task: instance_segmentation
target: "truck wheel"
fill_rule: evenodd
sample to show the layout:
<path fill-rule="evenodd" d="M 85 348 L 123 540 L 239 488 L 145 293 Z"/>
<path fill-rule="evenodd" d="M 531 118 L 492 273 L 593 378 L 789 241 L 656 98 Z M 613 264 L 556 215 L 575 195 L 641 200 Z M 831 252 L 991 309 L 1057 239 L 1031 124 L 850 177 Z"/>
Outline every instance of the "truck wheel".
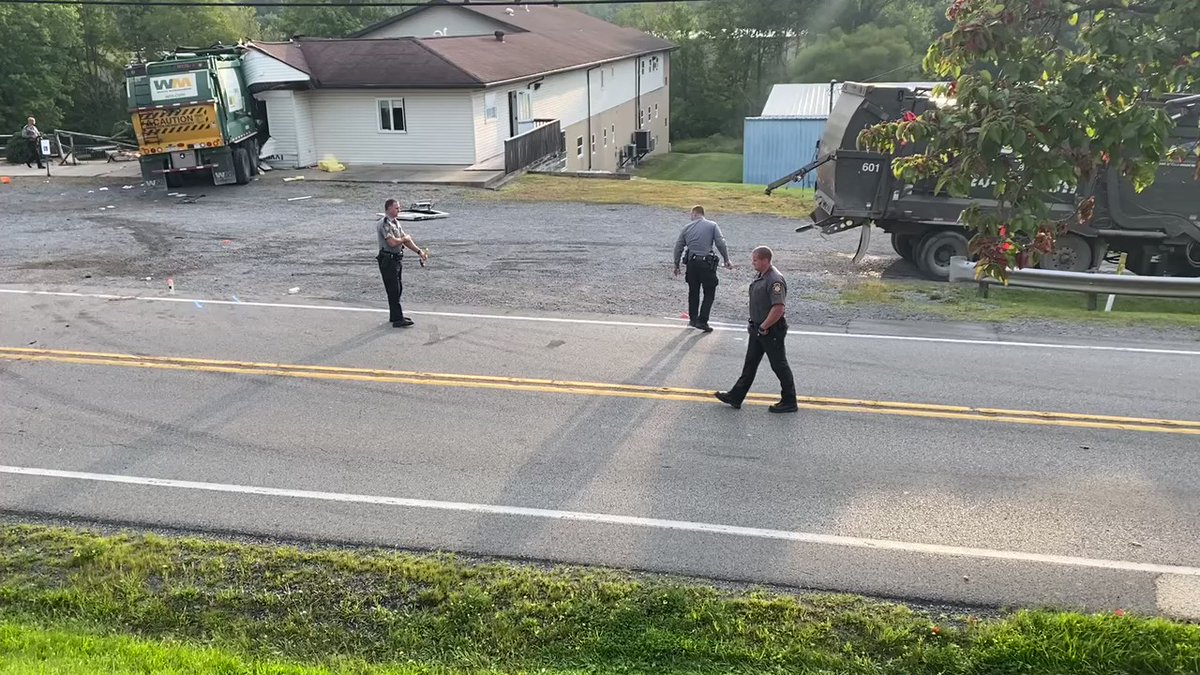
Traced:
<path fill-rule="evenodd" d="M 1084 238 L 1074 233 L 1067 233 L 1056 240 L 1054 250 L 1042 256 L 1039 262 L 1039 267 L 1043 269 L 1076 272 L 1084 272 L 1092 267 L 1092 248 L 1090 242 Z"/>
<path fill-rule="evenodd" d="M 918 237 L 910 234 L 891 233 L 891 244 L 896 253 L 909 262 L 915 262 L 915 248 L 918 241 Z"/>
<path fill-rule="evenodd" d="M 251 167 L 248 150 L 244 147 L 240 146 L 234 149 L 233 155 L 235 174 L 235 182 L 239 185 L 244 185 L 249 183 L 251 178 Z"/>
<path fill-rule="evenodd" d="M 916 264 L 921 273 L 930 279 L 944 281 L 949 278 L 949 268 L 951 258 L 956 256 L 967 257 L 969 245 L 967 237 L 962 233 L 951 230 L 936 230 L 924 236 L 915 247 L 916 257 Z"/>

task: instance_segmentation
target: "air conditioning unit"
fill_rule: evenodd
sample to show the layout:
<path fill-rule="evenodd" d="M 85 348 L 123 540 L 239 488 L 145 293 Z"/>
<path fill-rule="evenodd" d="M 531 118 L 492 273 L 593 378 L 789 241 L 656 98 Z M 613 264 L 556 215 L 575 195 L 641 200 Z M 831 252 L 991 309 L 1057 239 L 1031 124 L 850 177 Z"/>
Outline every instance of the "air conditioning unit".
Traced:
<path fill-rule="evenodd" d="M 638 130 L 633 133 L 633 143 L 639 152 L 649 152 L 652 148 L 651 144 L 652 140 L 651 135 L 649 130 Z"/>
<path fill-rule="evenodd" d="M 630 144 L 625 146 L 624 147 L 624 156 L 627 158 L 633 158 L 637 156 L 637 152 L 638 148 L 635 144 Z"/>

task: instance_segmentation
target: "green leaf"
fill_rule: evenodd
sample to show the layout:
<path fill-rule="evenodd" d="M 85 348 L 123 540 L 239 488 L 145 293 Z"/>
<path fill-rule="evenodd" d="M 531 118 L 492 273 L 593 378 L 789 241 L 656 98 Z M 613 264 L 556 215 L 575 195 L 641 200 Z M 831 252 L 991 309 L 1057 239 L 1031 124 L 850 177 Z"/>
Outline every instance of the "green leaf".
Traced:
<path fill-rule="evenodd" d="M 1079 13 L 1075 13 L 1069 18 L 1068 22 L 1070 26 L 1077 26 L 1079 19 Z"/>

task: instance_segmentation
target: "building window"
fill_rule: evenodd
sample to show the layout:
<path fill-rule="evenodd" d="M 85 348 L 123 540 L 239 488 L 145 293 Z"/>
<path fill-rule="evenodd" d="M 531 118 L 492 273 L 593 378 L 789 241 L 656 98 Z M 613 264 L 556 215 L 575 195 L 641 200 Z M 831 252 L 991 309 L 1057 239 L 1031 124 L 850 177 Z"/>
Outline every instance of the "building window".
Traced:
<path fill-rule="evenodd" d="M 599 70 L 600 78 L 600 86 L 602 90 L 605 87 L 606 81 L 606 74 L 604 69 Z"/>
<path fill-rule="evenodd" d="M 485 94 L 484 101 L 484 114 L 485 122 L 490 122 L 498 119 L 498 112 L 495 93 Z"/>
<path fill-rule="evenodd" d="M 577 157 L 583 157 L 584 152 L 583 151 L 583 143 L 584 141 L 583 136 L 577 136 Z"/>
<path fill-rule="evenodd" d="M 590 139 L 590 151 L 592 154 L 596 154 L 596 138 L 594 134 L 591 134 Z"/>
<path fill-rule="evenodd" d="M 403 133 L 407 132 L 404 99 L 398 98 L 396 99 L 381 99 L 377 101 L 379 117 L 379 131 L 387 132 Z"/>
<path fill-rule="evenodd" d="M 658 118 L 659 116 L 659 106 L 656 102 L 656 104 L 654 104 L 654 118 Z"/>
<path fill-rule="evenodd" d="M 645 111 L 639 108 L 639 120 L 638 124 L 639 130 L 644 124 L 644 119 Z"/>
<path fill-rule="evenodd" d="M 608 143 L 608 129 L 602 129 L 602 141 L 603 147 L 607 147 Z"/>

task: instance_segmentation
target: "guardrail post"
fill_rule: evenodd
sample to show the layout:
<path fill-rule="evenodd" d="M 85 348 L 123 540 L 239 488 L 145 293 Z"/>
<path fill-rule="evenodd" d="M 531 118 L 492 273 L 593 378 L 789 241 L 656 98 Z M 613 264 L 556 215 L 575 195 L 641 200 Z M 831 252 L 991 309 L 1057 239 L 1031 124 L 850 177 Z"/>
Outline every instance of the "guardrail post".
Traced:
<path fill-rule="evenodd" d="M 989 298 L 989 284 L 985 281 L 980 281 L 978 284 L 978 293 L 979 297 L 984 298 Z"/>
<path fill-rule="evenodd" d="M 1093 292 L 1087 292 L 1087 307 L 1089 311 L 1096 311 L 1098 308 L 1098 294 Z"/>

